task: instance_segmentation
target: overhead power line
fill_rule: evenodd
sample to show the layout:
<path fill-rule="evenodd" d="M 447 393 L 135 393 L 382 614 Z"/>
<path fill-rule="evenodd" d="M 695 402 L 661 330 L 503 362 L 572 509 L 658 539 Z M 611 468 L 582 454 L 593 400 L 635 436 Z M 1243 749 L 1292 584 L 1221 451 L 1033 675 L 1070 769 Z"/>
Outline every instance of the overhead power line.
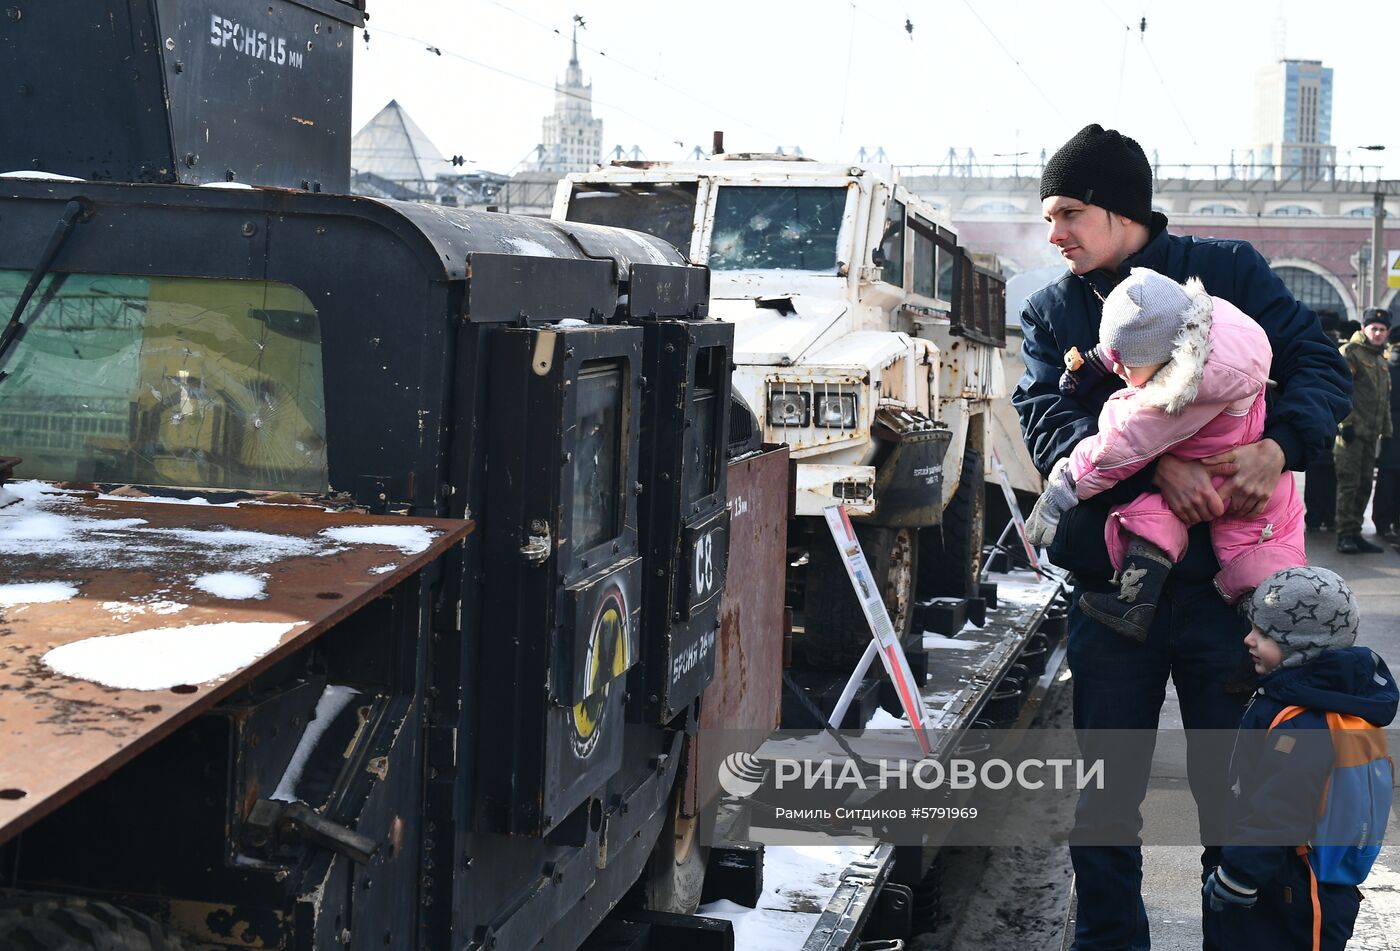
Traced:
<path fill-rule="evenodd" d="M 1173 96 L 1164 76 L 1158 67 L 1147 46 L 1145 37 L 1147 26 L 1146 8 L 1144 3 L 1138 25 L 1138 30 L 1140 42 L 1148 61 L 1162 86 L 1167 99 L 1180 120 L 1193 145 L 1199 144 L 1184 115 Z M 1123 57 L 1125 62 L 1126 55 L 1127 37 L 1131 34 L 1133 27 L 1121 18 L 1105 0 L 1100 1 L 1111 18 L 1118 22 L 1125 30 Z M 1123 67 L 1120 62 L 1119 89 L 1119 101 L 1121 105 L 1123 75 Z"/>
<path fill-rule="evenodd" d="M 997 34 L 980 15 L 968 0 L 963 0 L 964 4 L 991 37 L 997 45 L 1013 63 L 1027 81 L 1051 107 L 1062 120 L 1067 119 L 1058 106 L 1035 81 L 1021 63 L 1005 45 Z"/>
<path fill-rule="evenodd" d="M 584 100 L 583 96 L 558 88 L 552 84 L 542 82 L 476 59 L 446 48 L 436 47 L 419 38 L 410 35 L 397 33 L 380 27 L 375 30 L 375 35 L 386 35 L 402 41 L 418 44 L 426 51 L 441 56 L 450 57 L 527 84 L 552 91 L 560 92 L 569 97 Z M 608 102 L 592 97 L 591 102 L 596 105 L 600 105 L 626 116 L 664 135 L 670 140 L 684 146 L 683 139 L 649 120 L 613 103 Z"/>
<path fill-rule="evenodd" d="M 768 138 L 776 140 L 781 138 L 737 115 L 661 78 L 655 74 L 610 55 L 606 51 L 578 39 L 578 47 L 593 53 L 670 91 L 681 95 L 721 116 L 731 119 Z M 560 36 L 565 36 L 561 30 L 497 0 L 485 0 L 490 4 L 508 13 L 547 31 Z"/>
<path fill-rule="evenodd" d="M 1193 145 L 1199 144 L 1182 111 L 1179 107 L 1162 73 L 1158 67 L 1145 41 L 1145 17 L 1144 19 L 1144 30 L 1140 37 L 1141 45 L 1150 65 L 1160 81 L 1167 99 L 1178 116 Z"/>

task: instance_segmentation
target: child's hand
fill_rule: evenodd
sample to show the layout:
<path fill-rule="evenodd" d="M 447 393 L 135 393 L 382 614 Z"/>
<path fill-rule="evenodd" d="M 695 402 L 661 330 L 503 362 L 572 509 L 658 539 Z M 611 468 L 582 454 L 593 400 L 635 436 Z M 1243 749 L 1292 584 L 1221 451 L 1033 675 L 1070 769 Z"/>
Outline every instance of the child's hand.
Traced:
<path fill-rule="evenodd" d="M 1061 459 L 1052 470 L 1046 481 L 1046 487 L 1026 521 L 1026 539 L 1032 546 L 1041 547 L 1049 544 L 1053 541 L 1062 513 L 1077 505 L 1073 479 L 1068 471 L 1068 459 Z"/>
<path fill-rule="evenodd" d="M 1251 889 L 1229 878 L 1218 866 L 1211 871 L 1204 884 L 1202 891 L 1203 897 L 1208 900 L 1211 912 L 1222 912 L 1227 904 L 1242 908 L 1252 908 L 1258 900 L 1257 889 Z"/>

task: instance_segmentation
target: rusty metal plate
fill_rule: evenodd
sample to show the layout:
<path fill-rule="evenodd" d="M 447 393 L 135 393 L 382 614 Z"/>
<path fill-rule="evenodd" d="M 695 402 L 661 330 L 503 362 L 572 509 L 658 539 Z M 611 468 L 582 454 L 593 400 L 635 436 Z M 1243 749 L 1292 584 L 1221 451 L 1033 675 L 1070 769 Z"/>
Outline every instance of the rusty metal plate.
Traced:
<path fill-rule="evenodd" d="M 753 751 L 778 724 L 781 705 L 788 514 L 790 510 L 789 450 L 784 446 L 728 465 L 730 548 L 726 589 L 721 598 L 715 676 L 701 698 L 700 730 L 689 745 L 683 813 L 693 815 L 720 794 L 717 769 L 735 740 L 753 735 Z"/>
<path fill-rule="evenodd" d="M 246 682 L 460 542 L 473 528 L 469 521 L 330 513 L 317 508 L 253 504 L 231 507 L 96 498 L 93 493 L 61 493 L 40 483 L 19 483 L 22 501 L 0 509 L 0 841 L 14 834 L 104 777 Z M 191 672 L 191 680 L 148 689 L 151 683 Z M 136 657 L 150 657 L 149 665 L 132 664 Z"/>

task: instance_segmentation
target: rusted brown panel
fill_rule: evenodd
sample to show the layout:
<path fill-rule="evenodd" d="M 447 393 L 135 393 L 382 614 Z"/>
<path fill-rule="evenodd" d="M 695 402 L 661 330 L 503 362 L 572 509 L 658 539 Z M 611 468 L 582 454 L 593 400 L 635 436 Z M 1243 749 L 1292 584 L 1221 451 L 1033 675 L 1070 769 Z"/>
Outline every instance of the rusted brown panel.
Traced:
<path fill-rule="evenodd" d="M 233 508 L 98 499 L 88 494 L 50 501 L 42 514 L 68 519 L 117 520 L 101 536 L 116 543 L 109 558 L 96 565 L 65 549 L 33 553 L 10 550 L 0 556 L 4 569 L 0 583 L 61 582 L 77 586 L 79 594 L 67 600 L 0 606 L 0 842 L 16 833 L 104 777 L 250 679 L 441 555 L 472 531 L 471 521 L 330 513 L 311 507 L 256 505 Z M 276 622 L 293 625 L 270 651 L 251 663 L 204 683 L 157 690 L 118 689 L 56 673 L 42 661 L 48 650 L 83 639 L 156 628 L 229 622 Z M 264 598 L 226 601 L 190 585 L 192 576 L 227 569 L 225 549 L 191 543 L 190 538 L 164 534 L 170 530 L 260 532 L 312 543 L 312 551 L 260 563 L 248 572 L 266 576 Z M 378 543 L 341 545 L 320 535 L 328 528 L 417 524 L 437 534 L 424 550 L 409 554 L 396 547 Z M 114 611 L 113 604 L 148 604 L 156 597 L 186 605 L 176 613 Z M 0 511 L 0 518 L 13 514 L 14 506 Z"/>
<path fill-rule="evenodd" d="M 759 455 L 729 465 L 728 476 L 731 535 L 726 588 L 721 600 L 715 676 L 701 700 L 700 730 L 689 745 L 683 813 L 693 815 L 719 794 L 718 766 L 740 730 L 756 737 L 753 748 L 777 726 L 780 712 L 788 513 L 790 506 L 789 456 L 787 446 L 771 448 Z"/>

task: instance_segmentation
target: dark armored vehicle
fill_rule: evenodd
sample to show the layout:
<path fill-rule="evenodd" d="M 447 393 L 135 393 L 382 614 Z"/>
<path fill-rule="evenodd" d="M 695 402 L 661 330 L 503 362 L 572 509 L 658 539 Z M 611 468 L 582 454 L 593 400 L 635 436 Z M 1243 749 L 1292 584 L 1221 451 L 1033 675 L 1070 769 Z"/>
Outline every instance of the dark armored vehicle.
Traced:
<path fill-rule="evenodd" d="M 634 886 L 653 907 L 683 911 L 699 899 L 694 827 L 710 783 L 677 783 L 694 757 L 699 704 L 726 636 L 767 636 L 748 660 L 777 676 L 781 624 L 720 631 L 729 540 L 730 383 L 732 327 L 706 318 L 708 275 L 662 241 L 629 231 L 340 196 L 348 181 L 350 43 L 364 4 L 339 0 L 48 0 L 14 5 L 0 21 L 0 79 L 10 92 L 1 141 L 0 215 L 0 455 L 19 458 L 0 515 L 0 945 L 57 947 L 474 948 L 574 948 Z M 772 728 L 777 710 L 775 686 L 750 692 L 738 726 Z M 785 501 L 772 517 L 779 580 Z"/>

